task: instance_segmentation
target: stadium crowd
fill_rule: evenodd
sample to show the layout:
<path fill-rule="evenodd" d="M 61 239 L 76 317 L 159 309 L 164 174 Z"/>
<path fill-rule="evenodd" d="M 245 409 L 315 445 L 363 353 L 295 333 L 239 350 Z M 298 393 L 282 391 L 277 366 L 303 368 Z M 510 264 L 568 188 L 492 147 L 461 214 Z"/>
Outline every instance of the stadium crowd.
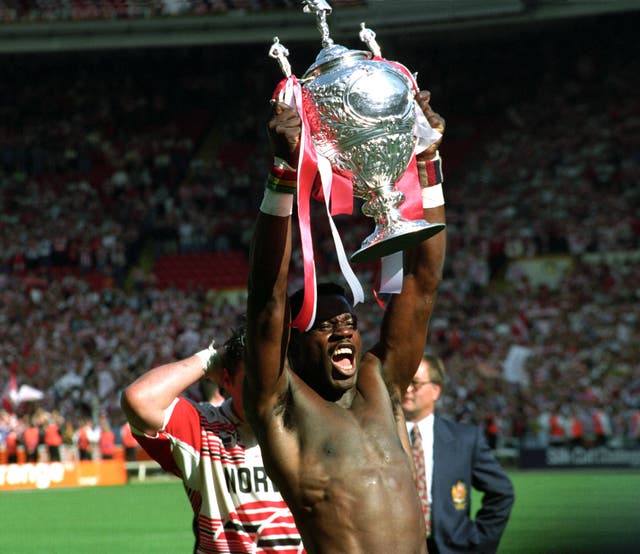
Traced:
<path fill-rule="evenodd" d="M 257 12 L 287 9 L 300 9 L 300 3 L 293 0 L 0 0 L 0 21 L 8 22 L 21 21 L 46 22 L 153 18 L 164 17 L 218 15 L 230 13 Z M 365 4 L 364 0 L 332 0 L 332 7 L 347 7 Z"/>
<path fill-rule="evenodd" d="M 150 367 L 197 352 L 214 337 L 221 341 L 244 313 L 242 298 L 224 291 L 157 287 L 148 260 L 169 252 L 247 251 L 252 218 L 260 197 L 267 161 L 263 142 L 266 99 L 279 76 L 268 60 L 247 54 L 242 69 L 221 49 L 194 56 L 192 52 L 134 53 L 73 63 L 36 57 L 17 69 L 4 65 L 0 82 L 0 267 L 0 387 L 4 388 L 0 425 L 1 449 L 36 424 L 43 439 L 49 423 L 56 421 L 67 444 L 78 450 L 80 430 L 89 426 L 96 446 L 104 429 L 115 431 L 114 441 L 121 442 L 120 390 Z M 459 420 L 483 423 L 493 446 L 568 444 L 626 446 L 640 444 L 640 217 L 640 105 L 634 91 L 639 83 L 638 55 L 617 56 L 618 49 L 636 44 L 620 28 L 617 36 L 607 35 L 586 49 L 583 32 L 546 36 L 538 52 L 527 52 L 527 43 L 513 48 L 481 47 L 436 48 L 429 72 L 435 107 L 448 118 L 448 141 L 443 148 L 450 239 L 444 279 L 432 322 L 428 349 L 446 359 L 450 389 L 440 409 Z M 372 222 L 346 217 L 338 221 L 346 248 L 355 248 Z M 359 309 L 364 334 L 373 333 L 381 309 L 370 296 Z M 335 269 L 331 246 L 318 215 L 318 263 Z M 15 403 L 22 384 L 44 393 L 41 399 Z M 355 267 L 366 289 L 375 281 L 375 265 Z M 397 57 L 412 67 L 411 50 L 398 48 Z M 543 274 L 530 272 L 526 262 L 538 259 Z M 532 71 L 523 77 L 515 68 L 525 66 Z M 483 73 L 471 69 L 481 58 Z"/>

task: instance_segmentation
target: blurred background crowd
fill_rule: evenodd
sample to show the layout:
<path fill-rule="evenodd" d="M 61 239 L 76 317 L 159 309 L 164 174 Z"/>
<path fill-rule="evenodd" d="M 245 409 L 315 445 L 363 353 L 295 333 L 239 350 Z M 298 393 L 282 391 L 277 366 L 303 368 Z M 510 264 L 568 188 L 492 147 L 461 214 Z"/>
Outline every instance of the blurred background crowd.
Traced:
<path fill-rule="evenodd" d="M 154 17 L 192 16 L 241 12 L 252 12 L 273 11 L 297 7 L 299 3 L 294 0 L 0 0 L 0 20 L 9 21 L 109 20 L 118 19 L 138 19 Z M 335 8 L 354 6 L 364 4 L 364 0 L 332 0 L 331 5 Z"/>
<path fill-rule="evenodd" d="M 7 453 L 13 443 L 26 445 L 25 431 L 36 427 L 42 444 L 49 424 L 57 424 L 64 444 L 77 453 L 85 435 L 94 446 L 91 456 L 101 457 L 100 436 L 123 443 L 119 392 L 150 367 L 197 352 L 213 339 L 222 344 L 243 314 L 248 242 L 270 163 L 264 127 L 271 93 L 281 76 L 265 45 L 58 54 L 7 55 L 0 69 L 0 335 L 0 449 Z M 444 358 L 449 378 L 441 410 L 458 420 L 482 423 L 493 448 L 554 444 L 633 446 L 640 444 L 640 116 L 637 17 L 591 20 L 583 25 L 460 42 L 452 40 L 422 48 L 419 37 L 389 40 L 382 53 L 418 72 L 419 85 L 432 91 L 432 106 L 448 120 L 443 155 L 448 219 L 448 257 L 426 349 Z M 377 264 L 353 266 L 369 295 L 359 309 L 365 344 L 372 345 L 382 310 L 371 293 L 376 280 Z M 49 11 L 94 2 L 34 2 L 0 2 L 1 18 L 47 18 Z M 277 7 L 288 2 L 157 2 L 138 2 L 154 10 Z M 340 278 L 323 217 L 314 216 L 318 271 Z M 355 251 L 373 223 L 357 213 L 336 219 L 347 251 Z M 291 46 L 294 71 L 302 74 L 319 49 L 316 43 Z M 187 393 L 200 400 L 198 388 Z"/>

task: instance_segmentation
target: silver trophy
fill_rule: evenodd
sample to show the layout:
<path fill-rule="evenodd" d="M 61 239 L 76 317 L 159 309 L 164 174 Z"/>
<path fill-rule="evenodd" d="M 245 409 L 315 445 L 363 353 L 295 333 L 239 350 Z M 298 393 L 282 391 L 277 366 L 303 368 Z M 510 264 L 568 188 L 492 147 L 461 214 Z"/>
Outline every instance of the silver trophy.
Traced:
<path fill-rule="evenodd" d="M 352 50 L 334 43 L 330 36 L 325 16 L 331 13 L 331 7 L 323 0 L 304 0 L 304 11 L 315 14 L 318 28 L 322 36 L 322 49 L 300 80 L 304 93 L 304 108 L 308 118 L 311 136 L 317 152 L 328 159 L 334 168 L 352 174 L 353 195 L 366 201 L 362 207 L 363 214 L 374 219 L 376 225 L 373 233 L 363 240 L 360 248 L 349 258 L 354 262 L 366 262 L 401 251 L 434 235 L 446 226 L 441 223 L 428 223 L 424 219 L 408 220 L 402 216 L 398 208 L 405 199 L 404 194 L 395 188 L 395 183 L 406 170 L 415 149 L 416 105 L 411 81 L 399 68 L 383 60 L 373 58 L 374 54 L 379 57 L 380 50 L 375 40 L 375 33 L 361 24 L 360 37 L 371 51 Z M 278 60 L 285 75 L 291 70 L 285 56 L 288 52 L 275 37 L 270 55 Z"/>

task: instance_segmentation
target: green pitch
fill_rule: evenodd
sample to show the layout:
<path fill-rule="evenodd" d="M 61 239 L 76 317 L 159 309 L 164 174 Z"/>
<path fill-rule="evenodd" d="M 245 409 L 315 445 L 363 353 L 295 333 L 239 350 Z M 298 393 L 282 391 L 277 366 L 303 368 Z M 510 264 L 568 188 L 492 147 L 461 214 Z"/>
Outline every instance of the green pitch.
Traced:
<path fill-rule="evenodd" d="M 150 482 L 112 487 L 54 489 L 39 491 L 9 491 L 0 493 L 0 552 L 8 554 L 179 554 L 192 552 L 191 511 L 186 495 L 179 480 L 168 482 Z"/>
<path fill-rule="evenodd" d="M 546 470 L 548 471 L 511 472 L 516 494 L 516 500 L 510 521 L 500 545 L 499 554 L 623 554 L 640 553 L 640 471 L 618 470 L 572 470 Z M 479 505 L 476 498 L 475 507 Z"/>
<path fill-rule="evenodd" d="M 174 480 L 114 487 L 0 492 L 0 551 L 9 554 L 184 554 L 192 552 L 191 511 L 180 482 Z M 640 471 L 585 471 L 548 471 L 510 472 L 516 491 L 516 503 L 498 554 L 628 554 L 640 552 Z M 478 507 L 478 498 L 475 494 L 472 499 L 474 509 Z"/>

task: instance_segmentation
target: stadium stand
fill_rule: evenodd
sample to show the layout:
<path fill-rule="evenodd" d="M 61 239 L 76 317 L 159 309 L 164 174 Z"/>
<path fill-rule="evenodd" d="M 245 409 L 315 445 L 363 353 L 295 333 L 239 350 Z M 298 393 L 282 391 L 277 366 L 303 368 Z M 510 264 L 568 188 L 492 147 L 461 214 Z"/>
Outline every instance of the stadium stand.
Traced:
<path fill-rule="evenodd" d="M 115 429 L 122 422 L 117 393 L 146 368 L 192 353 L 213 338 L 225 337 L 241 316 L 251 222 L 260 198 L 266 164 L 264 110 L 278 72 L 248 48 L 214 48 L 26 56 L 0 68 L 0 306 L 0 385 L 4 387 L 0 429 L 4 449 L 13 430 L 20 437 L 27 418 L 37 412 L 43 422 L 57 410 L 71 428 L 63 436 L 70 453 L 78 441 L 73 435 L 84 418 L 108 417 Z M 640 438 L 639 293 L 640 211 L 640 108 L 637 97 L 639 55 L 633 17 L 624 22 L 601 19 L 579 29 L 548 29 L 514 44 L 508 38 L 433 46 L 427 62 L 411 40 L 391 45 L 395 55 L 430 83 L 436 108 L 448 118 L 447 141 L 443 147 L 449 219 L 449 252 L 442 289 L 432 322 L 429 348 L 446 358 L 452 392 L 441 407 L 459 420 L 497 425 L 499 449 L 577 439 L 582 445 L 637 445 Z M 339 221 L 347 249 L 358 244 L 371 224 L 362 218 Z M 330 243 L 317 218 L 318 265 L 337 274 Z M 371 300 L 361 308 L 364 339 L 369 344 L 381 309 Z M 1 10 L 56 10 L 57 2 L 3 3 Z M 42 398 L 15 402 L 23 384 L 43 394 Z M 371 286 L 376 267 L 356 267 L 364 283 Z M 112 2 L 110 6 L 141 5 L 135 2 Z"/>
<path fill-rule="evenodd" d="M 156 17 L 174 17 L 194 15 L 198 16 L 223 14 L 231 12 L 255 12 L 288 9 L 299 9 L 299 3 L 292 0 L 72 0 L 68 1 L 58 0 L 0 0 L 0 21 L 8 22 L 23 21 L 73 21 L 151 18 Z M 332 0 L 332 7 L 344 7 L 363 5 L 364 0 Z"/>

